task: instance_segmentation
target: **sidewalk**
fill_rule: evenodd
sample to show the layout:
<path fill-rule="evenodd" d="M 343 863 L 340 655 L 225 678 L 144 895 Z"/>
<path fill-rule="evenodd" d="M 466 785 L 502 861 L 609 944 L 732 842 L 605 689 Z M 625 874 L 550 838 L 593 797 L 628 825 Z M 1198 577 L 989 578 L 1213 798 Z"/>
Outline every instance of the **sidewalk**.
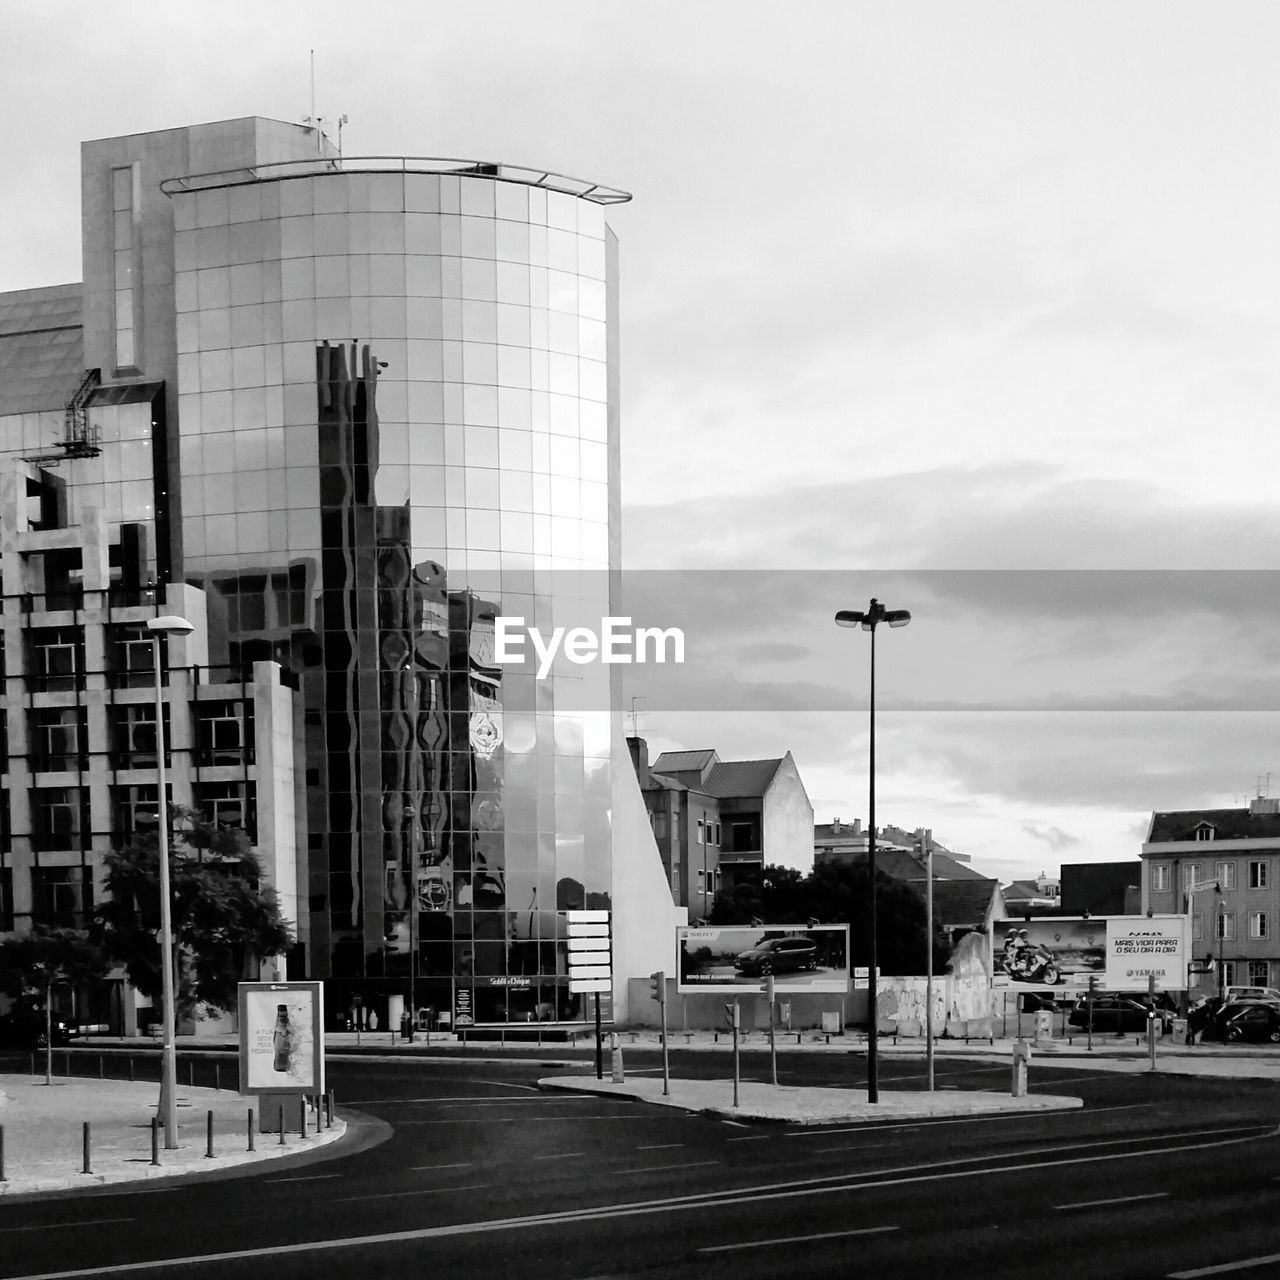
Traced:
<path fill-rule="evenodd" d="M 332 1127 L 315 1132 L 315 1112 L 310 1113 L 307 1138 L 300 1137 L 301 1115 L 286 1116 L 286 1143 L 280 1146 L 279 1135 L 257 1132 L 257 1102 L 231 1091 L 178 1086 L 179 1149 L 165 1150 L 163 1130 L 159 1138 L 159 1167 L 152 1166 L 151 1123 L 158 1101 L 157 1083 L 57 1077 L 47 1086 L 42 1076 L 0 1075 L 0 1112 L 4 1181 L 0 1181 L 0 1196 L 85 1188 L 111 1183 L 209 1173 L 311 1152 L 344 1136 L 347 1124 L 335 1114 Z M 247 1113 L 255 1112 L 255 1152 L 247 1151 Z M 84 1121 L 90 1122 L 90 1173 L 84 1173 Z M 208 1112 L 213 1114 L 214 1158 L 206 1157 Z"/>

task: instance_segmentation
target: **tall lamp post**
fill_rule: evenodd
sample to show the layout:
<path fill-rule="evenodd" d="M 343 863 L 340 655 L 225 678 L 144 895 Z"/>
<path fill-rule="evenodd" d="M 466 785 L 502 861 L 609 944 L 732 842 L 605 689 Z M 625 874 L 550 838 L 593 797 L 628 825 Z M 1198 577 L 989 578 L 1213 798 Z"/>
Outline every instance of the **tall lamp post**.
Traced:
<path fill-rule="evenodd" d="M 174 946 L 172 926 L 163 710 L 160 652 L 160 636 L 185 636 L 195 629 L 191 621 L 176 615 L 163 615 L 147 621 L 146 625 L 152 640 L 157 748 L 159 889 L 161 920 L 162 1034 L 162 1121 L 165 1137 L 165 1148 L 170 1150 L 178 1148 L 176 1093 L 175 1003 L 173 962 Z"/>
<path fill-rule="evenodd" d="M 1208 881 L 1189 885 L 1183 892 L 1184 912 L 1189 915 L 1194 910 L 1194 898 L 1197 893 L 1204 891 L 1212 891 L 1217 895 L 1216 906 L 1214 914 L 1215 930 L 1218 940 L 1218 968 L 1217 981 L 1219 998 L 1223 992 L 1223 912 L 1221 883 L 1217 881 Z M 1210 951 L 1210 961 L 1212 957 L 1212 951 Z"/>
<path fill-rule="evenodd" d="M 911 614 L 905 610 L 888 610 L 876 598 L 872 598 L 866 611 L 840 610 L 835 615 L 836 625 L 852 628 L 859 627 L 870 632 L 869 765 L 868 866 L 870 890 L 869 961 L 868 990 L 869 998 L 868 1103 L 878 1103 L 878 1018 L 876 985 L 877 955 L 875 774 L 875 627 L 882 622 L 891 627 L 903 627 L 911 621 Z"/>

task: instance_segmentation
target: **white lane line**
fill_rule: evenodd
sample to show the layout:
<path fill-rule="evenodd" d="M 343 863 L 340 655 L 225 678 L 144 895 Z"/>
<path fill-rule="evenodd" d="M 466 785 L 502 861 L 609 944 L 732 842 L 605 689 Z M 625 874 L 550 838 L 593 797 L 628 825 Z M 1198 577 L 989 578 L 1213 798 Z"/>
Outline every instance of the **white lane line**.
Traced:
<path fill-rule="evenodd" d="M 1280 1262 L 1280 1253 L 1243 1259 L 1230 1263 L 1219 1264 L 1169 1274 L 1168 1280 L 1198 1280 L 1203 1277 L 1226 1274 L 1233 1272 L 1251 1269 L 1256 1267 Z"/>
<path fill-rule="evenodd" d="M 924 1127 L 931 1128 L 951 1124 L 965 1124 L 998 1121 L 1007 1125 L 1052 1119 L 1075 1118 L 1081 1115 L 1092 1116 L 1107 1112 L 1151 1108 L 1158 1103 L 1140 1103 L 1094 1108 L 1074 1109 L 1066 1111 L 1026 1112 L 1009 1115 L 998 1112 L 968 1116 L 941 1118 L 929 1121 L 926 1127 L 918 1122 L 886 1123 L 870 1120 L 846 1127 L 828 1128 L 814 1125 L 786 1132 L 782 1136 L 793 1138 L 824 1137 L 836 1134 L 864 1132 L 873 1127 L 878 1132 L 897 1130 L 915 1131 Z"/>
<path fill-rule="evenodd" d="M 644 1174 L 660 1171 L 666 1171 L 719 1165 L 723 1162 L 712 1160 L 713 1161 L 691 1162 L 658 1166 L 647 1166 L 640 1168 L 616 1171 L 612 1176 L 622 1176 Z"/>
<path fill-rule="evenodd" d="M 734 1121 L 730 1119 L 726 1119 L 722 1122 L 727 1125 L 738 1127 L 748 1128 L 750 1126 L 742 1122 Z"/>
<path fill-rule="evenodd" d="M 460 1162 L 462 1163 L 442 1164 L 427 1166 L 418 1166 L 410 1167 L 409 1171 L 431 1171 L 460 1168 L 471 1167 L 472 1162 Z"/>
<path fill-rule="evenodd" d="M 569 1153 L 561 1153 L 541 1155 L 536 1155 L 531 1158 L 534 1160 L 554 1160 L 570 1158 L 581 1158 L 587 1153 L 583 1152 L 571 1152 Z"/>
<path fill-rule="evenodd" d="M 153 1271 L 164 1268 L 180 1269 L 201 1264 L 237 1262 L 298 1254 L 323 1253 L 388 1244 L 418 1243 L 427 1240 L 521 1230 L 539 1226 L 714 1209 L 722 1207 L 836 1194 L 852 1194 L 876 1188 L 1010 1174 L 1036 1169 L 1109 1161 L 1139 1159 L 1189 1150 L 1181 1146 L 1138 1152 L 1111 1152 L 1067 1159 L 1032 1161 L 981 1170 L 954 1167 L 953 1160 L 882 1171 L 864 1182 L 855 1175 L 803 1180 L 800 1184 L 772 1184 L 638 1202 L 609 1204 L 583 1209 L 301 1242 L 198 1255 L 180 1256 L 6 1277 L 6 1280 L 88 1280 L 92 1277 Z M 1280 1128 L 1259 1131 L 1254 1138 L 1235 1138 L 1200 1144 L 1200 1148 L 1242 1144 L 1263 1137 L 1280 1137 Z M 1194 1280 L 1198 1276 L 1221 1273 L 1220 1269 L 1178 1274 L 1169 1280 Z M 913 1169 L 934 1170 L 914 1177 L 885 1177 Z M 353 1197 L 348 1199 L 387 1198 L 391 1195 L 426 1194 L 405 1192 L 373 1197 Z M 1269 1258 L 1250 1260 L 1249 1266 L 1273 1260 Z M 471 1190 L 479 1187 L 463 1186 L 448 1190 Z"/>
<path fill-rule="evenodd" d="M 761 1141 L 769 1139 L 776 1135 L 770 1134 L 762 1134 L 746 1136 L 730 1137 L 725 1139 L 726 1142 Z"/>
<path fill-rule="evenodd" d="M 452 1187 L 431 1188 L 371 1194 L 335 1199 L 332 1203 L 346 1203 L 424 1195 L 441 1194 L 487 1188 L 490 1184 L 469 1184 Z"/>
<path fill-rule="evenodd" d="M 1067 1203 L 1050 1206 L 1056 1210 L 1069 1210 L 1098 1207 L 1141 1201 L 1153 1200 L 1167 1197 L 1168 1192 L 1156 1192 L 1080 1202 Z"/>
<path fill-rule="evenodd" d="M 265 1179 L 264 1181 L 271 1184 L 297 1182 L 337 1178 L 345 1176 L 341 1173 L 322 1173 L 313 1175 L 301 1175 L 289 1177 L 281 1177 Z"/>
<path fill-rule="evenodd" d="M 805 1243 L 814 1241 L 890 1233 L 900 1229 L 895 1225 L 888 1225 L 861 1229 L 855 1229 L 802 1236 L 794 1236 L 708 1247 L 698 1248 L 697 1253 L 711 1254 L 745 1250 L 779 1245 Z"/>
<path fill-rule="evenodd" d="M 76 1227 L 131 1222 L 136 1220 L 132 1217 L 113 1217 L 115 1218 L 93 1219 L 52 1223 L 44 1223 L 15 1226 L 8 1226 L 0 1228 L 0 1232 L 7 1233 L 25 1231 L 35 1231 L 58 1230 L 70 1227 Z"/>
<path fill-rule="evenodd" d="M 635 1148 L 638 1151 L 660 1150 L 678 1148 L 683 1148 L 686 1144 L 680 1143 L 670 1143 L 666 1144 L 659 1144 L 639 1146 Z"/>

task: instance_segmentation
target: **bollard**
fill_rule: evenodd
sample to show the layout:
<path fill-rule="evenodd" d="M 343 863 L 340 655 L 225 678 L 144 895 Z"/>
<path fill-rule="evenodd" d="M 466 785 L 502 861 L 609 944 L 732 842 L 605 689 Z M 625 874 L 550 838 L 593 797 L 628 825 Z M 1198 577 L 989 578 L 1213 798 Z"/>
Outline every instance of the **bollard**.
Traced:
<path fill-rule="evenodd" d="M 256 1150 L 255 1143 L 255 1114 L 252 1108 L 247 1110 L 247 1147 L 248 1151 L 252 1152 Z"/>
<path fill-rule="evenodd" d="M 82 1172 L 85 1174 L 92 1174 L 91 1163 L 91 1129 L 90 1122 L 86 1121 L 83 1124 L 83 1165 Z"/>
<path fill-rule="evenodd" d="M 300 1137 L 304 1139 L 308 1138 L 307 1107 L 307 1103 L 305 1095 L 299 1099 L 300 1111 Z"/>
<path fill-rule="evenodd" d="M 327 1091 L 326 1106 L 327 1118 L 326 1127 L 332 1128 L 333 1123 L 334 1101 L 334 1092 L 332 1088 Z"/>
<path fill-rule="evenodd" d="M 151 1128 L 151 1141 L 152 1153 L 151 1164 L 154 1166 L 160 1166 L 159 1147 L 159 1117 L 157 1115 L 152 1117 Z"/>
<path fill-rule="evenodd" d="M 0 1182 L 7 1181 L 4 1165 L 4 1132 L 3 1125 L 0 1125 Z"/>
<path fill-rule="evenodd" d="M 212 1109 L 207 1110 L 207 1131 L 206 1158 L 214 1158 L 214 1115 Z"/>
<path fill-rule="evenodd" d="M 215 1091 L 220 1090 L 220 1063 L 215 1062 L 214 1069 L 214 1087 Z"/>
<path fill-rule="evenodd" d="M 131 1055 L 128 1059 L 128 1079 L 130 1083 L 133 1083 L 135 1079 L 135 1063 L 133 1058 Z"/>
<path fill-rule="evenodd" d="M 625 1079 L 623 1051 L 619 1036 L 611 1033 L 611 1047 L 612 1051 L 611 1070 L 611 1078 L 613 1083 L 623 1083 Z"/>
<path fill-rule="evenodd" d="M 99 1078 L 104 1078 L 104 1056 L 100 1053 L 98 1056 Z"/>
<path fill-rule="evenodd" d="M 1012 1072 L 1011 1097 L 1026 1097 L 1028 1081 L 1028 1066 L 1031 1056 L 1031 1047 L 1026 1041 L 1019 1039 L 1014 1044 L 1012 1054 Z"/>
<path fill-rule="evenodd" d="M 281 1103 L 279 1109 L 279 1141 L 278 1145 L 285 1145 L 286 1140 L 285 1133 L 285 1105 Z"/>

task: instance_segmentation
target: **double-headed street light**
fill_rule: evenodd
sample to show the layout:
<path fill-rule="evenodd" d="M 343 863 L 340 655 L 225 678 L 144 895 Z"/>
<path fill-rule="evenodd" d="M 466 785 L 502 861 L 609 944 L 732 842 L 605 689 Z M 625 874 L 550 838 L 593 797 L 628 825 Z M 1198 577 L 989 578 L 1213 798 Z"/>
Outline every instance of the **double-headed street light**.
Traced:
<path fill-rule="evenodd" d="M 903 627 L 911 621 L 911 614 L 905 610 L 887 610 L 876 598 L 872 598 L 866 611 L 840 610 L 835 615 L 836 625 L 853 628 L 858 627 L 870 631 L 869 770 L 868 861 L 870 904 L 868 988 L 869 1000 L 868 1103 L 878 1103 L 878 1018 L 876 985 L 877 959 L 875 773 L 875 628 L 880 622 L 892 627 Z"/>
<path fill-rule="evenodd" d="M 146 626 L 151 635 L 154 678 L 158 791 L 158 848 L 161 925 L 162 1027 L 163 1036 L 162 1073 L 163 1123 L 166 1149 L 177 1149 L 175 1013 L 174 972 L 174 944 L 172 924 L 165 759 L 165 746 L 160 651 L 160 636 L 186 636 L 195 629 L 191 621 L 176 615 L 163 615 L 147 621 Z"/>

